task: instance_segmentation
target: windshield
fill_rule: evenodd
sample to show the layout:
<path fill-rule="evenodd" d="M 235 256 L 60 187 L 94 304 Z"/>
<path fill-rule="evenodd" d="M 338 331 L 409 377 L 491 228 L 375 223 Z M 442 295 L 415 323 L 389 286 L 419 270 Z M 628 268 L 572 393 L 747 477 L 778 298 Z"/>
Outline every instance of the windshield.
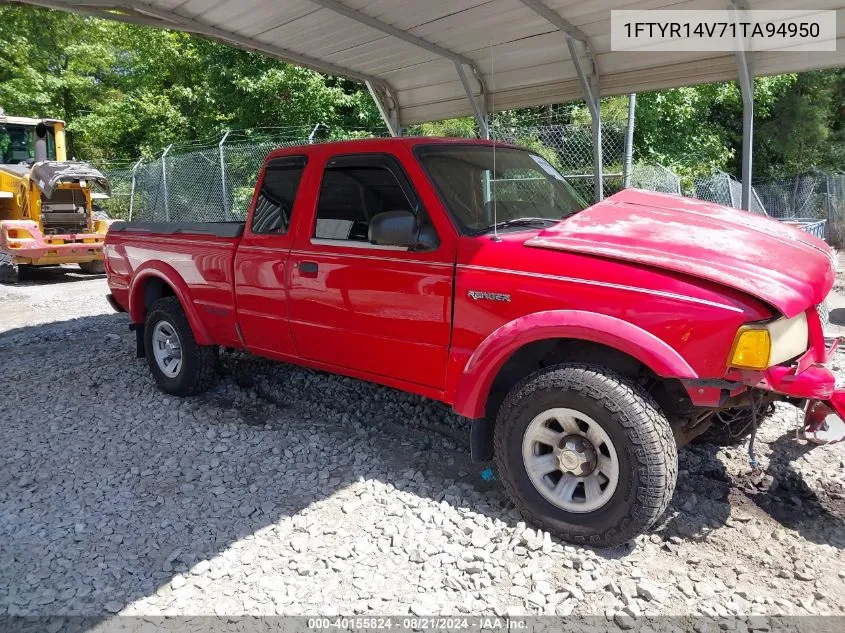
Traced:
<path fill-rule="evenodd" d="M 550 163 L 540 156 L 521 149 L 496 147 L 494 156 L 493 147 L 488 145 L 445 145 L 421 145 L 416 148 L 417 155 L 437 189 L 445 206 L 465 234 L 475 234 L 491 229 L 495 224 L 528 218 L 534 219 L 542 226 L 542 219 L 558 221 L 584 209 L 587 205 Z M 524 226 L 521 222 L 512 226 Z"/>
<path fill-rule="evenodd" d="M 30 163 L 34 160 L 35 152 L 34 142 L 35 136 L 35 126 L 12 124 L 0 124 L 0 164 L 25 164 Z M 48 156 L 49 160 L 55 160 L 55 140 L 53 131 L 48 125 L 47 130 L 47 144 Z"/>

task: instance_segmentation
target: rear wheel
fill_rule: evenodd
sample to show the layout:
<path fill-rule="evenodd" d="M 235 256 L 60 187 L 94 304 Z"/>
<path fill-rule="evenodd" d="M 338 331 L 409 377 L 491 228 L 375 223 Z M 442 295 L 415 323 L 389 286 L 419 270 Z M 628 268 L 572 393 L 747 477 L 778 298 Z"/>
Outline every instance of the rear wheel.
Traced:
<path fill-rule="evenodd" d="M 83 274 L 104 274 L 105 270 L 104 261 L 99 260 L 89 262 L 79 263 L 79 266 Z"/>
<path fill-rule="evenodd" d="M 165 297 L 155 302 L 148 313 L 144 329 L 145 351 L 150 369 L 159 387 L 168 394 L 179 396 L 189 396 L 204 392 L 215 383 L 218 373 L 218 346 L 204 346 L 197 344 L 187 318 L 181 305 L 176 297 Z"/>
<path fill-rule="evenodd" d="M 19 278 L 19 271 L 18 266 L 13 259 L 8 253 L 0 251 L 0 283 L 13 284 L 18 282 Z"/>
<path fill-rule="evenodd" d="M 562 365 L 535 373 L 516 385 L 504 400 L 497 417 L 494 440 L 496 465 L 506 490 L 523 515 L 537 526 L 567 541 L 605 547 L 619 545 L 645 531 L 663 514 L 673 494 L 677 475 L 677 451 L 669 422 L 647 394 L 618 374 L 598 367 L 582 365 Z"/>

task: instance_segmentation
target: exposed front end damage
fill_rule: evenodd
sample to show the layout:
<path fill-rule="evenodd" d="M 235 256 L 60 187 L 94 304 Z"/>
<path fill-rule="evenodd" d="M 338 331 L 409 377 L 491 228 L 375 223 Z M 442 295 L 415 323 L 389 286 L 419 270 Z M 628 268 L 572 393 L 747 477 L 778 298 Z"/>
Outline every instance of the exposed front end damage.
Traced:
<path fill-rule="evenodd" d="M 755 429 L 766 408 L 776 401 L 786 402 L 803 409 L 804 423 L 798 434 L 811 435 L 823 429 L 835 418 L 845 421 L 845 389 L 837 389 L 834 373 L 825 365 L 833 355 L 839 343 L 839 338 L 829 343 L 825 340 L 822 321 L 818 308 L 812 307 L 805 312 L 808 337 L 808 345 L 803 353 L 789 361 L 760 370 L 729 368 L 724 379 L 711 381 L 697 380 L 683 382 L 694 405 L 716 412 L 744 409 L 748 411 L 748 420 Z M 693 427 L 692 437 L 697 436 L 718 420 L 708 418 L 706 426 Z M 751 460 L 754 466 L 753 445 L 752 441 Z"/>

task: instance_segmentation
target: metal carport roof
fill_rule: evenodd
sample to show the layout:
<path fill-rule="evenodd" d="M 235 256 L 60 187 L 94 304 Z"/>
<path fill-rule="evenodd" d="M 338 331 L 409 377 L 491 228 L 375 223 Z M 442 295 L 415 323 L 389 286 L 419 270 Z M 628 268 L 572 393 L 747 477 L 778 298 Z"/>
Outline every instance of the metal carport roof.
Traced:
<path fill-rule="evenodd" d="M 583 94 L 560 27 L 568 22 L 570 36 L 577 40 L 578 54 L 588 64 L 588 48 L 593 50 L 600 77 L 599 91 L 602 96 L 655 90 L 684 85 L 737 79 L 737 68 L 733 53 L 631 53 L 610 51 L 610 9 L 726 9 L 729 0 L 590 0 L 70 0 L 22 0 L 27 3 L 200 33 L 281 59 L 337 75 L 384 85 L 390 89 L 398 107 L 398 123 L 402 125 L 472 114 L 453 61 L 461 61 L 475 93 L 480 89 L 474 69 L 487 84 L 496 110 L 548 104 L 581 99 Z M 748 5 L 751 9 L 788 8 L 838 9 L 840 15 L 837 52 L 757 52 L 754 74 L 774 74 L 845 65 L 845 2 L 817 0 L 812 2 L 751 0 Z M 554 25 L 542 9 L 558 19 Z"/>
<path fill-rule="evenodd" d="M 594 117 L 594 135 L 600 134 L 596 104 L 599 96 L 648 91 L 693 84 L 739 79 L 746 94 L 752 76 L 845 66 L 845 0 L 733 0 L 748 9 L 835 9 L 838 15 L 836 52 L 754 52 L 753 62 L 731 52 L 611 52 L 611 9 L 727 9 L 731 0 L 397 0 L 15 0 L 23 3 L 196 33 L 316 70 L 366 82 L 392 134 L 413 123 L 474 114 L 486 133 L 486 112 L 585 99 Z"/>

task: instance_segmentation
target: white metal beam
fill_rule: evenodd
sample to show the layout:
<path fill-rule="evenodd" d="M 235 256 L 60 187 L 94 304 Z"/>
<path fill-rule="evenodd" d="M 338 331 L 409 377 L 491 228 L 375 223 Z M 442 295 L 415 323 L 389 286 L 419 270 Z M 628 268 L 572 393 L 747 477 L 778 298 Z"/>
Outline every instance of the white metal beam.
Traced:
<path fill-rule="evenodd" d="M 741 166 L 742 175 L 741 192 L 741 209 L 750 210 L 753 169 L 754 104 L 754 86 L 753 53 L 746 50 L 747 41 L 743 41 L 737 38 L 735 52 L 739 82 L 743 104 L 743 132 Z M 747 8 L 744 2 L 732 1 L 729 6 L 735 22 L 739 21 L 741 17 L 740 12 Z"/>
<path fill-rule="evenodd" d="M 365 83 L 390 134 L 393 137 L 401 136 L 401 129 L 399 125 L 398 111 L 395 99 L 390 89 L 383 85 L 377 85 L 370 82 Z"/>
<path fill-rule="evenodd" d="M 477 121 L 479 128 L 480 135 L 484 138 L 489 138 L 488 114 L 487 107 L 486 96 L 482 90 L 480 97 L 481 103 L 475 98 L 465 71 L 463 65 L 455 60 L 455 67 L 467 97 L 470 103 Z"/>
<path fill-rule="evenodd" d="M 488 137 L 487 126 L 486 86 L 481 72 L 473 60 L 467 57 L 384 22 L 335 0 L 310 0 L 311 2 L 371 28 L 444 58 L 453 61 L 483 136 Z M 476 100 L 463 67 L 468 65 L 479 84 L 479 97 L 481 104 Z"/>
<path fill-rule="evenodd" d="M 570 37 L 589 45 L 589 39 L 586 34 L 555 11 L 543 3 L 542 0 L 521 0 L 523 4 L 530 8 L 536 13 L 565 33 Z"/>
<path fill-rule="evenodd" d="M 309 0 L 313 3 L 374 29 L 437 55 L 468 66 L 473 67 L 475 63 L 471 59 L 391 25 L 341 3 L 336 0 Z"/>
<path fill-rule="evenodd" d="M 599 73 L 594 52 L 587 36 L 557 13 L 544 4 L 541 0 L 520 0 L 527 6 L 533 10 L 564 33 L 567 46 L 576 72 L 583 96 L 591 115 L 594 170 L 594 198 L 597 202 L 603 200 L 603 162 L 600 99 Z M 580 41 L 584 46 L 592 66 L 589 76 L 581 62 L 576 40 Z"/>

